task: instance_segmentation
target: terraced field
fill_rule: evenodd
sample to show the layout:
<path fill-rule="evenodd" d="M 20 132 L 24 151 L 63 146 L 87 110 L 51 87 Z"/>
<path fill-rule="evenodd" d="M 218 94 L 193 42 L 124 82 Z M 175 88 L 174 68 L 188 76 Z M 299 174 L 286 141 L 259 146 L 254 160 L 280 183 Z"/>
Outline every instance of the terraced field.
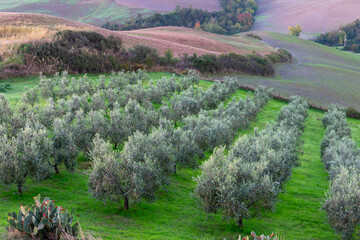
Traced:
<path fill-rule="evenodd" d="M 347 107 L 350 106 L 360 110 L 360 98 L 359 94 L 360 88 L 360 56 L 350 53 L 341 51 L 312 42 L 294 37 L 285 34 L 269 32 L 253 32 L 262 37 L 264 42 L 274 47 L 287 50 L 294 56 L 295 60 L 291 64 L 281 65 L 277 66 L 277 72 L 276 77 L 266 78 L 261 77 L 239 76 L 238 79 L 243 84 L 256 86 L 260 83 L 274 88 L 277 93 L 287 96 L 294 95 L 298 95 L 306 97 L 309 101 L 322 106 L 327 106 L 331 103 L 337 103 Z"/>
<path fill-rule="evenodd" d="M 112 239 L 121 237 L 123 239 L 216 239 L 220 237 L 228 239 L 238 239 L 239 234 L 248 234 L 252 231 L 263 233 L 279 232 L 288 239 L 336 239 L 334 233 L 324 219 L 324 213 L 319 211 L 320 205 L 328 186 L 327 176 L 320 158 L 320 145 L 324 132 L 320 122 L 324 113 L 310 109 L 305 131 L 302 137 L 304 144 L 301 159 L 301 166 L 294 169 L 292 177 L 286 185 L 284 193 L 280 195 L 280 199 L 274 212 L 262 212 L 260 217 L 256 217 L 244 221 L 244 228 L 239 229 L 233 221 L 224 221 L 220 215 L 214 215 L 209 218 L 198 206 L 192 195 L 195 185 L 192 178 L 200 174 L 200 170 L 195 169 L 182 169 L 175 175 L 171 177 L 171 184 L 167 191 L 158 191 L 156 202 L 152 203 L 143 202 L 126 212 L 117 206 L 109 203 L 105 205 L 91 198 L 87 187 L 88 171 L 78 169 L 75 174 L 69 174 L 62 167 L 60 175 L 36 185 L 28 180 L 24 195 L 14 194 L 16 188 L 1 189 L 0 198 L 2 202 L 0 209 L 0 227 L 6 226 L 5 216 L 10 209 L 15 209 L 21 204 L 30 205 L 32 197 L 40 193 L 44 196 L 50 196 L 69 208 L 76 206 L 77 210 L 76 218 L 81 222 L 83 228 L 96 234 L 100 234 L 104 239 Z M 263 128 L 269 123 L 275 121 L 278 112 L 286 103 L 272 99 L 258 115 L 247 130 L 240 132 L 240 135 L 252 133 L 254 127 Z M 39 79 L 33 78 L 28 81 L 24 79 L 17 79 L 12 91 L 6 94 L 13 105 L 24 90 L 23 86 L 36 84 Z M 355 136 L 360 130 L 360 121 L 351 119 L 350 123 Z M 249 93 L 240 89 L 235 95 L 243 98 Z M 202 81 L 200 87 L 208 88 L 212 83 Z M 156 79 L 165 74 L 154 73 L 150 77 Z M 204 160 L 210 156 L 212 152 L 208 152 Z"/>

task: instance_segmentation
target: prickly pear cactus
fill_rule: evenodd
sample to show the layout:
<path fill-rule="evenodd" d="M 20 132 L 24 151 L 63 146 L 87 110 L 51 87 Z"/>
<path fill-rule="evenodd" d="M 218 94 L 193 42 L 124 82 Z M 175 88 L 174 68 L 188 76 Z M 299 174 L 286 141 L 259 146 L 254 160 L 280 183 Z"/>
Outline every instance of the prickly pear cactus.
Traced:
<path fill-rule="evenodd" d="M 251 232 L 251 236 L 246 236 L 242 237 L 240 234 L 239 239 L 240 240 L 279 240 L 279 238 L 274 234 L 273 233 L 269 235 L 263 235 L 265 234 L 259 235 L 258 236 L 255 232 Z"/>
<path fill-rule="evenodd" d="M 33 204 L 31 208 L 26 206 L 21 206 L 18 213 L 14 212 L 7 214 L 9 215 L 8 220 L 9 226 L 6 230 L 11 231 L 16 231 L 25 237 L 48 240 L 59 240 L 62 234 L 66 234 L 75 237 L 78 235 L 80 226 L 78 222 L 72 225 L 73 221 L 74 209 L 69 211 L 61 206 L 56 206 L 54 200 L 50 200 L 48 197 L 41 201 L 41 196 L 34 197 L 35 204 Z"/>

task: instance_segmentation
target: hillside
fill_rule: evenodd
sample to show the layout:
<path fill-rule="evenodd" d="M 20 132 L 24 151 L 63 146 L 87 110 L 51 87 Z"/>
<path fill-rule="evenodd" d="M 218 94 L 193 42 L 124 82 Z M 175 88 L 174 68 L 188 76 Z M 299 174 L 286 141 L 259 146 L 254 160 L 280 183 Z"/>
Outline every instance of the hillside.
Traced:
<path fill-rule="evenodd" d="M 315 35 L 333 30 L 335 30 L 342 25 L 346 24 L 355 20 L 360 17 L 360 3 L 356 0 L 317 0 L 319 1 L 309 0 L 298 1 L 290 0 L 257 0 L 258 5 L 258 9 L 254 26 L 252 30 L 259 31 L 269 31 L 287 33 L 289 25 L 293 25 L 300 24 L 303 28 L 303 33 L 301 37 L 308 39 L 313 37 Z"/>
<path fill-rule="evenodd" d="M 359 110 L 360 96 L 359 98 L 360 84 L 360 57 L 354 54 L 337 50 L 326 46 L 280 33 L 264 32 L 256 32 L 254 33 L 262 37 L 264 42 L 275 47 L 287 50 L 294 56 L 295 60 L 292 64 L 281 65 L 277 67 L 277 76 L 272 78 L 267 78 L 243 76 L 239 76 L 239 81 L 243 84 L 253 85 L 262 84 L 273 87 L 277 93 L 288 96 L 293 95 L 300 95 L 307 98 L 312 102 L 326 107 L 329 103 L 337 103 L 346 106 L 352 106 Z"/>
<path fill-rule="evenodd" d="M 280 200 L 277 205 L 275 212 L 267 211 L 261 212 L 261 217 L 253 217 L 245 221 L 243 229 L 238 228 L 233 221 L 224 221 L 221 215 L 212 215 L 211 220 L 198 206 L 193 196 L 195 183 L 192 179 L 201 173 L 200 169 L 183 168 L 171 177 L 171 183 L 167 191 L 158 191 L 156 202 L 145 202 L 134 206 L 127 212 L 115 204 L 105 204 L 92 198 L 88 190 L 88 171 L 78 167 L 74 174 L 67 173 L 62 166 L 60 174 L 40 183 L 30 184 L 22 195 L 13 194 L 15 186 L 10 190 L 0 192 L 0 199 L 5 203 L 0 206 L 0 214 L 5 216 L 9 209 L 16 209 L 20 204 L 29 205 L 32 197 L 39 193 L 53 198 L 70 208 L 76 206 L 76 218 L 86 230 L 101 235 L 103 239 L 221 239 L 238 239 L 240 234 L 248 234 L 252 231 L 259 233 L 268 233 L 280 231 L 286 239 L 335 239 L 335 235 L 324 219 L 324 213 L 319 211 L 319 207 L 324 198 L 324 193 L 328 187 L 327 175 L 323 168 L 319 153 L 320 145 L 324 132 L 321 125 L 322 112 L 310 109 L 305 131 L 302 137 L 304 142 L 303 153 L 300 158 L 302 165 L 294 169 L 293 175 L 286 186 L 284 193 L 279 196 Z M 271 100 L 251 123 L 249 129 L 239 130 L 239 136 L 253 133 L 255 127 L 261 129 L 274 122 L 280 110 L 286 103 L 275 100 Z M 15 79 L 10 81 L 13 85 L 12 89 L 5 95 L 13 106 L 24 92 L 24 86 L 33 87 L 39 83 L 38 77 L 31 79 Z M 244 98 L 250 94 L 246 91 L 238 90 L 233 96 Z M 359 120 L 353 120 L 352 125 L 354 132 L 358 132 L 360 124 Z M 163 76 L 170 76 L 170 74 L 153 74 L 149 76 L 155 81 Z M 4 232 L 6 221 L 4 217 L 0 221 L 1 228 L 0 235 Z M 213 83 L 201 81 L 200 88 L 209 88 Z M 210 156 L 212 152 L 207 152 L 204 160 Z M 94 81 L 99 79 L 95 76 L 90 76 Z M 84 162 L 80 162 L 80 166 L 86 166 Z"/>
<path fill-rule="evenodd" d="M 138 0 L 116 0 L 119 4 L 124 6 L 138 8 L 149 9 L 157 11 L 172 11 L 174 10 L 176 6 L 187 7 L 193 6 L 191 7 L 196 8 L 197 8 L 209 11 L 217 11 L 221 10 L 221 8 L 218 0 L 202 0 L 198 1 L 188 0 L 172 0 L 168 1 L 164 0 L 152 0 L 148 1 Z"/>
<path fill-rule="evenodd" d="M 119 37 L 123 40 L 125 48 L 129 48 L 135 45 L 146 45 L 158 49 L 160 53 L 164 53 L 168 49 L 173 50 L 175 56 L 182 56 L 185 52 L 191 55 L 195 53 L 200 55 L 205 54 L 218 54 L 233 52 L 241 54 L 250 54 L 254 52 L 264 55 L 276 50 L 266 44 L 243 35 L 239 36 L 227 36 L 209 33 L 197 30 L 179 27 L 161 27 L 150 29 L 138 30 L 121 32 L 117 31 L 112 31 L 85 24 L 72 21 L 66 19 L 39 14 L 15 13 L 0 13 L 0 26 L 7 26 L 9 25 L 23 27 L 30 27 L 37 26 L 32 30 L 37 33 L 39 28 L 45 31 L 44 35 L 34 34 L 34 39 L 21 36 L 21 32 L 10 41 L 4 37 L 0 40 L 1 45 L 13 43 L 16 39 L 20 39 L 20 42 L 25 41 L 50 39 L 58 30 L 63 30 L 68 29 L 77 30 L 94 31 L 102 34 L 106 36 L 114 35 Z"/>
<path fill-rule="evenodd" d="M 174 10 L 177 5 L 184 7 L 192 6 L 198 8 L 211 11 L 219 10 L 219 4 L 217 0 L 205 1 L 197 1 L 195 4 L 188 0 L 184 1 L 174 0 L 170 1 L 158 0 L 145 1 L 137 0 L 133 1 L 129 0 L 76 0 L 67 0 L 63 1 L 55 0 L 28 0 L 24 1 L 20 0 L 14 0 L 10 1 L 4 0 L 0 0 L 0 11 L 7 12 L 39 13 L 52 15 L 98 26 L 100 26 L 108 21 L 123 22 L 137 15 L 138 14 L 149 15 L 155 12 L 161 12 Z"/>

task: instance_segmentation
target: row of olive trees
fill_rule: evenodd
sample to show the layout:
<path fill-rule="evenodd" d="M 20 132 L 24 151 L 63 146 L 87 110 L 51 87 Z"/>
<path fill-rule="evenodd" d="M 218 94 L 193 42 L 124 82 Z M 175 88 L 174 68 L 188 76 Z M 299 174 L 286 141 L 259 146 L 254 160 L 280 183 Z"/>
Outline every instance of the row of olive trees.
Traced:
<path fill-rule="evenodd" d="M 18 191 L 22 193 L 22 187 L 27 176 L 35 181 L 39 181 L 48 177 L 54 172 L 59 173 L 58 165 L 64 164 L 71 173 L 75 168 L 77 157 L 81 151 L 87 156 L 92 140 L 98 133 L 105 139 L 109 139 L 116 146 L 124 141 L 136 131 L 149 133 L 151 127 L 159 124 L 160 114 L 150 101 L 146 99 L 150 90 L 157 89 L 158 94 L 152 94 L 155 98 L 162 99 L 170 98 L 175 91 L 181 91 L 198 83 L 197 76 L 194 72 L 180 80 L 180 85 L 172 78 L 163 78 L 155 83 L 150 83 L 146 86 L 140 86 L 146 92 L 143 104 L 139 104 L 134 98 L 140 94 L 133 94 L 131 86 L 140 81 L 148 78 L 141 72 L 128 74 L 120 73 L 111 75 L 109 85 L 104 84 L 104 78 L 100 77 L 100 84 L 93 88 L 99 88 L 90 95 L 87 91 L 93 87 L 79 90 L 81 86 L 90 86 L 93 82 L 85 77 L 80 80 L 71 79 L 72 83 L 62 87 L 68 88 L 69 95 L 60 94 L 62 88 L 60 82 L 70 81 L 68 74 L 56 75 L 52 80 L 42 77 L 39 87 L 27 91 L 19 105 L 12 109 L 4 95 L 0 95 L 0 128 L 1 138 L 0 153 L 1 157 L 0 162 L 1 175 L 0 182 L 7 186 L 15 183 L 18 187 Z M 116 101 L 109 107 L 111 101 L 106 92 L 97 93 L 105 89 L 116 90 L 123 88 L 119 95 L 128 96 L 128 101 L 123 107 Z M 51 96 L 46 105 L 42 104 L 45 98 Z M 81 96 L 75 95 L 78 93 L 85 93 Z M 37 99 L 31 101 L 27 99 Z M 102 85 L 106 87 L 98 87 Z"/>
<path fill-rule="evenodd" d="M 59 173 L 59 165 L 64 164 L 67 170 L 71 172 L 75 170 L 77 157 L 81 153 L 88 157 L 93 137 L 97 134 L 103 139 L 108 140 L 117 148 L 119 146 L 137 131 L 146 135 L 150 133 L 151 128 L 159 126 L 159 120 L 168 116 L 156 110 L 153 104 L 162 101 L 167 104 L 168 99 L 176 98 L 183 93 L 187 95 L 194 90 L 194 85 L 198 84 L 198 77 L 196 73 L 190 71 L 190 75 L 177 81 L 173 78 L 163 78 L 155 82 L 150 82 L 145 85 L 138 84 L 138 82 L 148 78 L 142 72 L 127 74 L 122 73 L 114 74 L 110 77 L 110 83 L 106 84 L 101 76 L 99 85 L 92 85 L 94 82 L 85 77 L 78 80 L 69 78 L 68 74 L 58 75 L 51 79 L 42 77 L 39 87 L 28 91 L 24 96 L 31 95 L 37 100 L 30 103 L 25 98 L 16 108 L 12 109 L 4 96 L 0 96 L 0 131 L 3 137 L 2 141 L 7 144 L 17 146 L 19 139 L 19 135 L 26 127 L 33 131 L 34 139 L 38 129 L 42 129 L 42 135 L 47 142 L 47 149 L 38 144 L 48 155 L 26 163 L 29 167 L 22 170 L 24 174 L 13 174 L 16 168 L 21 169 L 24 161 L 17 161 L 7 155 L 25 156 L 21 151 L 10 152 L 5 149 L 6 144 L 0 147 L 4 157 L 0 164 L 4 166 L 13 166 L 9 171 L 4 171 L 4 184 L 9 185 L 16 182 L 20 193 L 26 177 L 32 177 L 34 181 L 39 181 L 49 176 L 54 172 Z M 206 99 L 218 99 L 217 105 L 226 97 L 236 91 L 236 85 L 230 80 L 224 84 L 217 83 L 206 89 L 197 89 L 198 95 L 193 97 L 197 103 L 207 108 L 214 108 L 217 104 L 208 104 Z M 116 98 L 108 97 L 111 90 L 126 100 L 120 104 Z M 64 88 L 69 88 L 68 95 L 60 94 L 61 85 L 57 82 L 67 82 L 73 82 L 67 85 L 62 83 Z M 47 171 L 42 178 L 37 178 L 37 173 L 46 166 Z M 78 90 L 83 86 L 95 86 L 91 96 L 88 92 L 89 88 Z M 178 138 L 185 139 L 188 135 L 179 133 Z M 43 102 L 48 96 L 52 96 L 44 106 Z M 189 110 L 184 116 L 194 114 Z M 187 102 L 177 104 L 183 104 L 185 109 Z M 29 141 L 29 145 L 36 143 Z M 54 87 L 44 87 L 50 85 Z"/>
<path fill-rule="evenodd" d="M 338 233 L 341 233 L 344 239 L 355 239 L 359 236 L 360 218 L 360 151 L 355 142 L 351 137 L 351 130 L 346 121 L 346 114 L 343 109 L 337 106 L 333 106 L 325 115 L 323 119 L 323 124 L 326 128 L 326 132 L 321 146 L 322 158 L 330 177 L 330 186 L 326 195 L 326 199 L 323 205 L 323 209 L 327 212 L 327 216 L 330 224 Z"/>
<path fill-rule="evenodd" d="M 184 119 L 182 128 L 174 128 L 173 123 L 167 119 L 160 120 L 159 127 L 155 128 L 148 134 L 137 132 L 129 138 L 125 144 L 122 152 L 112 151 L 110 143 L 103 140 L 98 135 L 93 142 L 93 147 L 90 155 L 93 162 L 93 171 L 90 175 L 89 182 L 90 189 L 94 197 L 100 200 L 109 201 L 124 202 L 124 208 L 128 209 L 130 204 L 134 204 L 143 199 L 154 200 L 156 191 L 161 187 L 169 184 L 169 176 L 176 173 L 177 168 L 187 166 L 195 166 L 206 150 L 211 150 L 216 146 L 223 144 L 230 144 L 238 129 L 246 127 L 248 122 L 255 117 L 260 108 L 269 100 L 269 92 L 262 87 L 256 90 L 253 100 L 248 99 L 244 100 L 234 98 L 227 106 L 222 105 L 215 110 L 202 110 L 198 116 L 191 116 Z M 216 99 L 223 99 L 219 95 Z"/>
<path fill-rule="evenodd" d="M 195 190 L 195 194 L 200 200 L 204 209 L 208 213 L 214 213 L 221 212 L 228 218 L 233 218 L 237 220 L 239 226 L 241 227 L 243 223 L 243 219 L 247 218 L 264 208 L 273 209 L 277 200 L 277 197 L 285 181 L 290 177 L 292 168 L 299 164 L 298 159 L 299 148 L 300 142 L 299 138 L 304 129 L 304 125 L 308 112 L 308 105 L 306 101 L 299 97 L 292 97 L 290 104 L 282 108 L 275 124 L 267 126 L 264 130 L 260 131 L 256 129 L 254 135 L 245 135 L 239 138 L 226 155 L 225 147 L 216 148 L 210 159 L 204 162 L 201 167 L 203 173 L 195 179 L 197 185 Z"/>

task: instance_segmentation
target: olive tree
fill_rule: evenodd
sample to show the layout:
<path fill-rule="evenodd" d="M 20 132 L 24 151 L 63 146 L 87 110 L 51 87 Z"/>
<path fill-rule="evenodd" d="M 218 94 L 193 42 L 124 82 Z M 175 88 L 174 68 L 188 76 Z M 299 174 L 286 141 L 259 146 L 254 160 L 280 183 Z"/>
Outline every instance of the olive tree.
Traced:
<path fill-rule="evenodd" d="M 53 123 L 53 135 L 52 139 L 54 143 L 53 152 L 54 164 L 52 164 L 57 174 L 59 173 L 58 166 L 63 163 L 66 167 L 68 171 L 73 172 L 75 168 L 76 164 L 77 150 L 73 134 L 71 131 L 71 127 L 65 120 L 61 118 L 56 118 Z"/>
<path fill-rule="evenodd" d="M 221 210 L 227 217 L 236 219 L 239 226 L 242 227 L 243 219 L 247 218 L 251 216 L 251 211 L 255 211 L 259 208 L 268 208 L 273 209 L 276 201 L 278 190 L 278 183 L 271 180 L 270 176 L 266 174 L 266 161 L 254 163 L 244 161 L 240 158 L 229 160 L 224 153 L 224 148 L 216 148 L 210 159 L 204 162 L 201 167 L 203 173 L 194 180 L 198 183 L 195 190 L 196 195 L 202 200 L 204 210 L 209 213 L 216 213 Z"/>
<path fill-rule="evenodd" d="M 130 162 L 147 162 L 145 161 L 150 158 L 159 173 L 158 178 L 163 184 L 167 184 L 169 175 L 174 172 L 176 166 L 173 151 L 173 147 L 171 141 L 167 136 L 169 136 L 167 130 L 160 128 L 153 130 L 148 136 L 138 131 L 133 134 L 128 140 L 125 144 L 121 156 L 122 160 Z"/>
<path fill-rule="evenodd" d="M 18 193 L 22 193 L 22 189 L 24 182 L 25 184 L 25 179 L 28 173 L 26 166 L 26 162 L 22 161 L 21 157 L 18 153 L 18 147 L 16 138 L 9 139 L 5 134 L 0 137 L 0 180 L 3 185 L 8 186 L 14 183 L 17 184 Z"/>
<path fill-rule="evenodd" d="M 360 221 L 360 169 L 348 168 L 341 167 L 340 171 L 336 178 L 332 182 L 329 190 L 326 195 L 326 199 L 322 207 L 327 213 L 328 220 L 330 224 L 337 232 L 342 234 L 343 239 L 352 239 L 355 232 L 357 228 L 357 237 L 360 233 L 359 231 Z"/>
<path fill-rule="evenodd" d="M 23 192 L 23 185 L 27 176 L 31 178 L 34 181 L 40 181 L 45 179 L 51 175 L 52 169 L 49 162 L 52 152 L 52 141 L 47 137 L 48 135 L 47 131 L 36 124 L 27 123 L 27 126 L 19 132 L 17 138 L 8 138 L 7 135 L 0 136 L 0 181 L 7 186 L 16 182 L 19 194 Z"/>
<path fill-rule="evenodd" d="M 109 114 L 110 118 L 110 122 L 109 126 L 107 130 L 108 131 L 107 135 L 108 135 L 111 141 L 115 146 L 115 148 L 124 141 L 131 135 L 131 133 L 130 129 L 126 127 L 125 120 L 124 112 L 123 111 L 120 107 L 118 103 L 114 103 L 114 108 Z"/>
<path fill-rule="evenodd" d="M 129 159 L 119 159 L 116 152 L 112 151 L 111 144 L 102 140 L 97 134 L 93 141 L 90 155 L 93 165 L 93 170 L 89 178 L 89 184 L 90 190 L 95 198 L 101 200 L 118 202 L 123 201 L 124 209 L 128 210 L 131 203 L 133 204 L 144 198 L 151 200 L 156 196 L 154 195 L 159 186 L 159 182 L 156 181 L 157 177 L 157 171 L 151 159 L 147 158 L 142 162 L 136 162 Z"/>

